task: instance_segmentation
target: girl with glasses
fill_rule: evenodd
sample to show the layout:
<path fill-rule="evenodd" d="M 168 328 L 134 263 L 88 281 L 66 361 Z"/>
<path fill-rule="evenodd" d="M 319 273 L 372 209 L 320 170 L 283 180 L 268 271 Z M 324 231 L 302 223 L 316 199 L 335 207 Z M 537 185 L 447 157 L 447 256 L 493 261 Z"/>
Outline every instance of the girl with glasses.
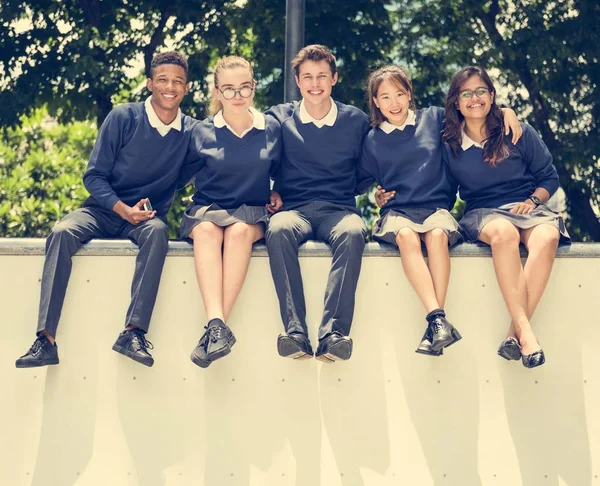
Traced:
<path fill-rule="evenodd" d="M 196 274 L 208 320 L 205 332 L 191 355 L 192 362 L 205 369 L 213 361 L 228 354 L 236 340 L 227 322 L 247 274 L 253 243 L 263 238 L 268 216 L 282 208 L 282 202 L 277 193 L 270 191 L 270 177 L 278 167 L 281 149 L 280 125 L 273 117 L 264 115 L 252 107 L 256 83 L 250 63 L 243 58 L 231 56 L 220 59 L 215 68 L 210 117 L 198 123 L 194 130 L 190 154 L 200 160 L 201 167 L 195 177 L 195 192 L 191 204 L 184 213 L 180 231 L 181 237 L 193 239 Z"/>
<path fill-rule="evenodd" d="M 417 353 L 439 357 L 445 348 L 462 338 L 460 333 L 446 318 L 444 308 L 450 273 L 449 247 L 461 241 L 457 223 L 449 212 L 456 198 L 456 185 L 442 160 L 444 151 L 441 132 L 444 126 L 444 109 L 433 107 L 416 110 L 411 79 L 403 68 L 392 65 L 380 68 L 370 75 L 367 89 L 373 127 L 364 139 L 362 154 L 362 167 L 374 177 L 381 186 L 376 194 L 376 202 L 383 209 L 373 231 L 374 238 L 396 245 L 400 250 L 403 269 L 409 281 L 425 308 L 427 325 Z M 520 124 L 511 109 L 505 121 L 508 130 L 509 121 L 516 139 L 520 134 Z M 427 248 L 428 260 L 426 264 L 422 251 L 422 243 Z"/>
<path fill-rule="evenodd" d="M 521 360 L 524 367 L 531 368 L 544 364 L 545 356 L 534 334 L 529 321 L 540 300 L 549 278 L 559 241 L 568 242 L 569 238 L 562 218 L 544 205 L 559 187 L 558 176 L 548 149 L 533 128 L 522 122 L 523 136 L 517 143 L 507 138 L 502 129 L 502 115 L 495 101 L 496 91 L 486 71 L 477 67 L 466 67 L 454 76 L 446 98 L 446 125 L 443 136 L 446 147 L 449 169 L 459 185 L 460 197 L 466 201 L 465 214 L 460 223 L 470 241 L 480 241 L 490 245 L 497 279 L 511 318 L 506 338 L 499 347 L 498 354 L 508 360 Z M 526 245 L 529 254 L 525 267 L 520 262 L 519 243 Z"/>

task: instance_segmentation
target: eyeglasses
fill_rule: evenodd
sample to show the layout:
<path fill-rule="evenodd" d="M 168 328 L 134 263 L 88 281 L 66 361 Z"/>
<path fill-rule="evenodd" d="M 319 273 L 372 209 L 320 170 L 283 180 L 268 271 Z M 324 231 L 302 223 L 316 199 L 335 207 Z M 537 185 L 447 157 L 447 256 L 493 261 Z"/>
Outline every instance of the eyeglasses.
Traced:
<path fill-rule="evenodd" d="M 230 100 L 234 98 L 238 94 L 243 98 L 249 98 L 254 91 L 254 86 L 244 86 L 238 89 L 226 88 L 223 90 L 217 88 L 222 95 L 225 100 Z"/>
<path fill-rule="evenodd" d="M 491 91 L 490 89 L 482 87 L 481 87 L 474 90 L 469 90 L 471 89 L 464 90 L 459 93 L 459 97 L 462 99 L 470 99 L 475 95 L 480 98 L 484 97 L 484 96 L 489 94 Z"/>

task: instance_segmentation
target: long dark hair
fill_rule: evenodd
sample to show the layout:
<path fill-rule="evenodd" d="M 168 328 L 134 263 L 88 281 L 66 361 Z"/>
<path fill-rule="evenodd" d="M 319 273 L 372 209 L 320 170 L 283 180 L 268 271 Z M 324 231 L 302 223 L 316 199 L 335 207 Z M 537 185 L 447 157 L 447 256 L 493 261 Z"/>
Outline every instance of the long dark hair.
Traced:
<path fill-rule="evenodd" d="M 446 97 L 445 108 L 445 128 L 443 132 L 443 141 L 449 145 L 454 155 L 458 156 L 462 141 L 464 117 L 458 108 L 459 93 L 462 85 L 473 76 L 479 76 L 490 91 L 490 96 L 497 93 L 487 72 L 481 67 L 469 66 L 456 73 L 453 78 Z M 484 161 L 493 167 L 508 157 L 509 153 L 508 147 L 505 141 L 503 114 L 493 99 L 491 107 L 486 119 L 486 127 L 487 135 L 483 151 Z"/>

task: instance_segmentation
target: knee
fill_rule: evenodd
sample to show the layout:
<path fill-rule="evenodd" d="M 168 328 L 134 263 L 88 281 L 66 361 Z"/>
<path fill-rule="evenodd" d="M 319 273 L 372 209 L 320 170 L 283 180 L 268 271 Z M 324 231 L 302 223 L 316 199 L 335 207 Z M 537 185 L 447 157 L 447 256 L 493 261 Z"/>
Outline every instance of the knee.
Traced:
<path fill-rule="evenodd" d="M 252 226 L 248 224 L 244 223 L 235 223 L 227 228 L 225 231 L 225 240 L 227 244 L 236 243 L 246 243 L 252 240 L 254 236 L 254 232 Z"/>
<path fill-rule="evenodd" d="M 510 222 L 503 220 L 498 220 L 497 224 L 494 225 L 490 232 L 490 243 L 492 247 L 499 246 L 518 246 L 520 242 L 520 234 L 516 227 Z"/>
<path fill-rule="evenodd" d="M 528 252 L 549 252 L 554 253 L 557 249 L 560 238 L 560 234 L 556 228 L 548 225 L 543 225 L 535 229 L 536 233 L 533 234 L 534 237 L 530 237 L 527 246 Z"/>
<path fill-rule="evenodd" d="M 168 227 L 161 219 L 157 218 L 153 218 L 145 223 L 144 233 L 147 241 L 149 241 L 155 244 L 161 244 L 166 247 L 168 246 L 169 234 Z"/>
<path fill-rule="evenodd" d="M 54 243 L 65 244 L 74 243 L 78 240 L 72 226 L 67 222 L 61 220 L 53 227 L 46 241 L 46 245 L 47 247 Z"/>
<path fill-rule="evenodd" d="M 223 239 L 223 229 L 215 224 L 208 222 L 204 223 L 201 223 L 195 226 L 192 231 L 192 237 L 194 241 L 217 241 L 221 242 Z"/>
<path fill-rule="evenodd" d="M 271 217 L 265 234 L 266 243 L 280 241 L 289 239 L 293 237 L 294 225 L 293 218 L 289 217 L 290 215 L 286 213 L 280 213 Z"/>
<path fill-rule="evenodd" d="M 360 217 L 354 218 L 352 217 L 342 222 L 335 227 L 333 234 L 333 243 L 337 241 L 355 244 L 364 244 L 366 236 L 366 227 Z"/>
<path fill-rule="evenodd" d="M 425 242 L 427 246 L 447 246 L 448 242 L 448 238 L 446 232 L 440 228 L 436 228 L 426 233 L 425 238 Z"/>
<path fill-rule="evenodd" d="M 411 250 L 420 249 L 420 240 L 417 234 L 411 229 L 407 227 L 404 227 L 399 230 L 396 236 L 396 242 L 401 249 L 407 250 Z"/>

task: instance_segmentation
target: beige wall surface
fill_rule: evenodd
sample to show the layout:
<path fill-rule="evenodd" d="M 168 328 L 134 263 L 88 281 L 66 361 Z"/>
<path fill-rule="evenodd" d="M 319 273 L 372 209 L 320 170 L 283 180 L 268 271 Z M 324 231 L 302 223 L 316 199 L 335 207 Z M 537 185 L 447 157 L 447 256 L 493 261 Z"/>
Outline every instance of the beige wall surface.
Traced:
<path fill-rule="evenodd" d="M 508 315 L 496 283 L 491 257 L 453 258 L 447 309 L 449 319 L 459 328 L 464 338 L 437 359 L 413 353 L 424 329 L 424 311 L 403 274 L 398 256 L 365 256 L 352 332 L 355 348 L 351 361 L 328 365 L 312 360 L 296 362 L 278 357 L 275 340 L 282 327 L 266 256 L 252 258 L 248 278 L 229 323 L 239 339 L 231 354 L 203 371 L 188 359 L 206 321 L 190 255 L 168 257 L 148 338 L 154 343 L 155 367 L 144 367 L 110 350 L 124 320 L 134 263 L 134 256 L 76 256 L 57 339 L 61 364 L 50 368 L 17 370 L 13 363 L 32 343 L 35 331 L 43 255 L 0 255 L 0 382 L 3 386 L 0 401 L 0 486 L 189 486 L 376 486 L 391 485 L 428 486 L 575 486 L 600 485 L 600 326 L 598 320 L 600 258 L 559 258 L 533 324 L 547 356 L 547 364 L 533 371 L 495 355 L 508 323 Z M 301 256 L 311 335 L 315 345 L 330 257 Z"/>

